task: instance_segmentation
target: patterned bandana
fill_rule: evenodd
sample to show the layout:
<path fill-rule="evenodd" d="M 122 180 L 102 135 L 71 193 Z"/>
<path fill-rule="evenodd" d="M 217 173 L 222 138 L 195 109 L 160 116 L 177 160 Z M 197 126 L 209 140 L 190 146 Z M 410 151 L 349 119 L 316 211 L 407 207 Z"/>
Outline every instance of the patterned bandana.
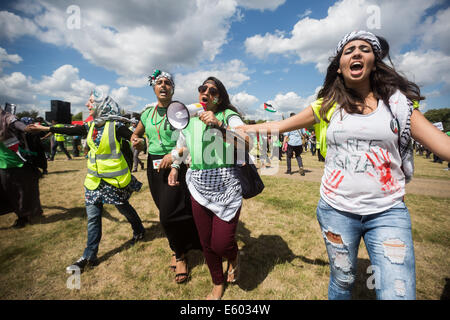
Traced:
<path fill-rule="evenodd" d="M 353 31 L 347 34 L 341 39 L 336 48 L 335 51 L 334 55 L 337 56 L 339 52 L 343 49 L 348 42 L 355 40 L 363 40 L 371 44 L 372 48 L 374 52 L 377 57 L 381 57 L 382 52 L 380 43 L 377 37 L 373 34 L 367 31 L 361 30 L 359 31 Z"/>
<path fill-rule="evenodd" d="M 150 86 L 154 86 L 159 78 L 167 78 L 171 83 L 174 90 L 175 86 L 174 80 L 171 74 L 167 72 L 159 70 L 160 69 L 155 69 L 152 75 L 148 77 L 148 79 Z"/>
<path fill-rule="evenodd" d="M 117 103 L 109 96 L 107 96 L 95 109 L 94 116 L 93 114 L 94 121 L 97 126 L 101 126 L 107 121 L 113 121 L 130 122 L 130 119 L 126 118 L 122 116 L 122 111 Z"/>

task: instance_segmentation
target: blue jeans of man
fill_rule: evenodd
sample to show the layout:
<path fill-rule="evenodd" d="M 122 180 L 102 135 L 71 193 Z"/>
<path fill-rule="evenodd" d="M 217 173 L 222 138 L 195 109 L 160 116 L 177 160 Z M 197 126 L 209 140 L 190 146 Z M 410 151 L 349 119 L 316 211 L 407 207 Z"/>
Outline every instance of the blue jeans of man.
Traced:
<path fill-rule="evenodd" d="M 84 259 L 92 260 L 96 259 L 102 234 L 102 223 L 101 219 L 103 208 L 103 204 L 96 204 L 94 205 L 87 205 L 86 208 L 87 216 L 88 220 L 87 225 L 87 244 L 83 254 Z M 131 225 L 133 230 L 133 235 L 137 235 L 145 231 L 140 218 L 134 208 L 127 202 L 120 205 L 115 205 L 119 212 L 125 216 L 128 221 Z"/>
<path fill-rule="evenodd" d="M 358 251 L 361 238 L 364 240 L 371 263 L 367 271 L 369 276 L 366 282 L 368 289 L 375 289 L 377 299 L 389 300 L 404 299 L 410 300 L 415 298 L 416 285 L 415 274 L 415 260 L 409 211 L 403 202 L 381 213 L 366 215 L 358 215 L 334 209 L 320 198 L 317 209 L 317 216 L 325 242 L 330 264 L 330 278 L 328 290 L 328 298 L 333 300 L 346 299 L 351 299 L 352 290 L 356 277 Z"/>

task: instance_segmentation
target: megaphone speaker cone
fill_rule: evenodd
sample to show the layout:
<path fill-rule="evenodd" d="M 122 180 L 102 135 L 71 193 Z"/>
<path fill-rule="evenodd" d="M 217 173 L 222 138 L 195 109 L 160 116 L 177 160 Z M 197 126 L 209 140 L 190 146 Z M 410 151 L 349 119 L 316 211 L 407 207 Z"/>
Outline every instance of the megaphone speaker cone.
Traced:
<path fill-rule="evenodd" d="M 186 128 L 189 123 L 190 115 L 188 110 L 186 106 L 182 103 L 178 101 L 174 101 L 168 106 L 167 111 L 167 118 L 172 127 L 179 130 Z"/>

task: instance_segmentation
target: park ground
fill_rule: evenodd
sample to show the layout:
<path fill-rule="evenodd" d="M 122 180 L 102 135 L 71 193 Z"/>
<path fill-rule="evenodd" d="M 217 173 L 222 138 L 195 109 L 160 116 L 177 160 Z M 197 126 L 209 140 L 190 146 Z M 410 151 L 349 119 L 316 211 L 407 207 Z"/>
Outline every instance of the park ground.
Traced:
<path fill-rule="evenodd" d="M 151 198 L 145 169 L 133 174 L 144 184 L 140 192 L 133 194 L 130 201 L 139 214 L 146 229 L 146 238 L 132 247 L 130 240 L 133 232 L 124 217 L 112 205 L 105 205 L 103 220 L 103 235 L 99 252 L 100 265 L 81 274 L 78 285 L 64 269 L 81 256 L 86 242 L 86 219 L 83 183 L 86 171 L 86 161 L 82 156 L 68 162 L 60 153 L 54 162 L 49 163 L 49 174 L 40 180 L 40 192 L 44 216 L 36 223 L 20 229 L 11 228 L 17 216 L 12 213 L 0 216 L 0 299 L 108 299 L 159 300 L 204 299 L 212 287 L 210 275 L 201 252 L 193 251 L 188 254 L 191 278 L 186 284 L 176 285 L 174 273 L 168 268 L 171 252 L 159 222 L 158 212 Z M 244 202 L 236 236 L 240 252 L 242 270 L 238 284 L 227 286 L 223 299 L 274 300 L 307 300 L 326 299 L 329 275 L 329 263 L 322 236 L 316 218 L 316 209 L 323 164 L 309 153 L 303 153 L 306 176 L 300 176 L 293 161 L 294 175 L 286 175 L 286 161 L 282 160 L 276 173 L 272 168 L 260 171 L 266 187 L 262 194 Z M 415 156 L 416 171 L 412 182 L 407 185 L 405 201 L 410 211 L 416 260 L 417 298 L 425 300 L 449 299 L 450 273 L 450 171 L 446 171 L 447 164 L 434 163 L 422 156 Z M 375 292 L 368 287 L 370 261 L 363 242 L 361 242 L 358 259 L 358 276 L 354 291 L 354 299 L 375 299 Z"/>

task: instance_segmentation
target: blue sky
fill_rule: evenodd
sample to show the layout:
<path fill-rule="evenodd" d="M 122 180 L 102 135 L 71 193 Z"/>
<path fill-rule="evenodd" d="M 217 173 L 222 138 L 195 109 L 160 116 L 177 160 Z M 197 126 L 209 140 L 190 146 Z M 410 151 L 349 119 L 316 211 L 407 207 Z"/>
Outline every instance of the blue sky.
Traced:
<path fill-rule="evenodd" d="M 364 29 L 386 38 L 391 46 L 391 56 L 397 69 L 419 85 L 426 98 L 421 107 L 422 111 L 450 106 L 450 7 L 447 0 L 408 0 L 398 1 L 378 0 L 305 1 L 283 0 L 157 0 L 116 1 L 86 1 L 26 0 L 21 1 L 3 1 L 0 6 L 0 104 L 7 102 L 16 103 L 19 110 L 37 109 L 42 115 L 50 109 L 50 99 L 71 101 L 73 114 L 85 110 L 84 104 L 92 88 L 99 87 L 114 98 L 123 109 L 139 111 L 147 104 L 155 101 L 154 93 L 145 80 L 155 67 L 174 73 L 176 85 L 174 98 L 187 103 L 196 102 L 198 85 L 211 74 L 223 81 L 235 105 L 251 119 L 279 119 L 282 115 L 300 111 L 315 99 L 315 95 L 322 84 L 329 57 L 337 43 L 344 34 L 355 29 Z M 279 111 L 274 114 L 263 112 L 263 102 L 272 103 Z"/>

